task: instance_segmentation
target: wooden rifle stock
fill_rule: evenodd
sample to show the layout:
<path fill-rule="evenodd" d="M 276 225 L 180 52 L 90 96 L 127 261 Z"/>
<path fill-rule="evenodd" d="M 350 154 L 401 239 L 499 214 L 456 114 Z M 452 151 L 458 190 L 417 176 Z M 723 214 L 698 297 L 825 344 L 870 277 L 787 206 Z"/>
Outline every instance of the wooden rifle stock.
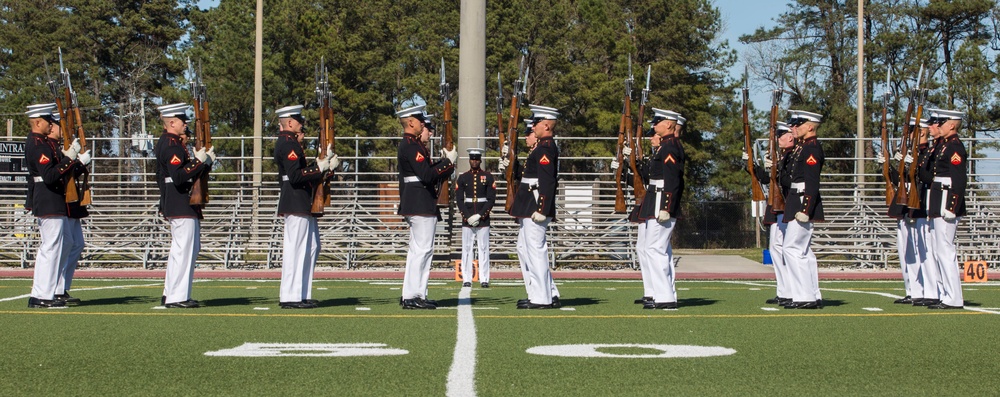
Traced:
<path fill-rule="evenodd" d="M 202 96 L 196 96 L 194 103 L 196 121 L 195 124 L 195 150 L 197 151 L 203 148 L 207 151 L 211 148 L 211 136 L 208 117 L 208 102 Z M 204 206 L 209 202 L 208 183 L 210 169 L 206 169 L 200 174 L 194 178 L 189 200 L 190 205 Z"/>
<path fill-rule="evenodd" d="M 915 209 L 920 208 L 920 201 L 919 186 L 916 172 L 917 168 L 916 159 L 918 158 L 919 144 L 919 122 L 922 116 L 923 104 L 918 105 L 915 117 L 917 121 L 912 128 L 911 145 L 911 151 L 914 161 L 910 163 L 909 168 L 908 182 L 910 183 L 907 203 L 907 207 Z"/>
<path fill-rule="evenodd" d="M 637 203 L 642 203 L 646 194 L 646 188 L 639 165 L 643 157 L 644 150 L 642 143 L 643 134 L 641 130 L 643 125 L 642 120 L 645 110 L 645 101 L 641 101 L 638 113 L 639 122 L 633 131 L 631 117 L 627 118 L 627 130 L 630 131 L 633 149 L 629 161 L 629 165 L 633 174 L 633 192 Z"/>
<path fill-rule="evenodd" d="M 66 99 L 65 101 L 56 96 L 57 109 L 60 114 L 60 128 L 63 138 L 63 150 L 70 149 L 73 140 L 68 128 L 72 128 L 73 121 L 69 116 L 69 110 L 63 106 L 64 102 L 70 104 L 71 102 L 68 87 L 66 90 Z M 71 171 L 64 179 L 66 196 L 65 203 L 79 202 L 79 193 L 77 189 L 75 177 Z"/>
<path fill-rule="evenodd" d="M 444 103 L 443 118 L 444 127 L 443 146 L 449 151 L 454 150 L 452 122 L 452 113 L 450 96 Z M 439 194 L 437 204 L 440 207 L 445 207 L 449 206 L 450 196 L 450 181 L 446 179 L 442 183 L 439 190 Z"/>
<path fill-rule="evenodd" d="M 625 136 L 627 129 L 627 119 L 632 118 L 629 111 L 630 103 L 630 99 L 626 96 L 621 117 L 618 135 L 616 159 L 619 165 L 615 173 L 616 189 L 614 212 L 618 214 L 624 214 L 627 208 L 624 195 L 624 187 L 622 183 L 622 179 L 623 167 L 622 169 L 623 155 L 622 151 L 625 141 Z"/>
<path fill-rule="evenodd" d="M 519 113 L 519 95 L 515 92 L 512 99 L 510 115 L 508 119 L 507 130 L 508 159 L 510 163 L 505 172 L 505 178 L 507 186 L 507 196 L 505 200 L 505 211 L 510 212 L 515 198 L 518 187 L 514 170 L 517 161 L 517 146 L 518 134 L 517 130 Z"/>
<path fill-rule="evenodd" d="M 92 204 L 92 198 L 89 183 L 89 170 L 85 167 L 78 181 L 80 185 L 80 192 L 79 197 L 80 205 L 85 206 Z M 85 133 L 82 124 L 82 119 L 80 113 L 79 106 L 73 107 L 74 122 L 76 129 L 76 136 L 82 149 L 81 152 L 87 152 L 87 147 Z"/>
<path fill-rule="evenodd" d="M 882 110 L 881 129 L 881 142 L 882 148 L 881 150 L 882 156 L 885 161 L 882 165 L 882 172 L 885 183 L 885 198 L 887 206 L 892 204 L 895 194 L 895 187 L 891 180 L 891 167 L 889 163 L 889 153 L 888 148 L 889 144 L 887 124 L 887 104 L 885 102 Z"/>
<path fill-rule="evenodd" d="M 896 188 L 896 196 L 895 203 L 901 205 L 908 205 L 909 203 L 908 192 L 905 184 L 906 182 L 906 169 L 905 162 L 900 161 L 898 165 L 898 185 Z M 907 140 L 912 132 L 909 126 L 909 121 L 914 109 L 914 100 L 912 97 L 905 114 L 903 132 L 901 135 L 899 152 L 904 154 L 907 149 Z"/>
<path fill-rule="evenodd" d="M 748 90 L 744 88 L 743 93 L 742 120 L 743 118 L 743 131 L 745 146 L 748 157 L 746 168 L 751 177 L 752 197 L 752 201 L 761 201 L 766 199 L 760 182 L 756 179 L 755 166 L 756 166 L 754 156 L 753 143 L 750 130 L 748 112 Z"/>
<path fill-rule="evenodd" d="M 778 97 L 780 92 L 775 94 L 775 100 L 771 110 L 769 134 L 769 154 L 772 164 L 769 174 L 768 203 L 774 212 L 783 212 L 785 208 L 785 199 L 781 188 L 777 170 L 780 160 L 778 151 L 779 147 L 777 133 L 777 127 L 779 108 L 779 104 Z"/>
<path fill-rule="evenodd" d="M 334 137 L 333 112 L 329 102 L 327 98 L 321 98 L 320 116 L 318 132 L 319 159 L 326 159 L 336 153 L 327 151 L 328 146 L 332 147 L 335 141 Z M 311 213 L 320 217 L 325 212 L 325 208 L 329 205 L 331 198 L 329 175 L 325 173 L 320 183 L 316 185 L 313 191 L 313 198 L 311 208 Z"/>

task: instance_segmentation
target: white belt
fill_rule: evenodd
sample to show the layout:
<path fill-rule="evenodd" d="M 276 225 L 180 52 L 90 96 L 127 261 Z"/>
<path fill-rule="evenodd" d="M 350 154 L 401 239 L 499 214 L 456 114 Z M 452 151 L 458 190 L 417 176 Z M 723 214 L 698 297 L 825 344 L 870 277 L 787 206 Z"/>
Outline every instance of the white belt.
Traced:
<path fill-rule="evenodd" d="M 803 182 L 800 182 L 796 183 L 792 183 L 790 187 L 792 189 L 794 189 L 798 191 L 804 191 L 805 187 L 805 183 Z"/>
<path fill-rule="evenodd" d="M 952 181 L 950 177 L 934 177 L 934 182 L 936 183 L 940 183 L 944 185 L 951 185 Z"/>
<path fill-rule="evenodd" d="M 663 188 L 664 186 L 664 180 L 662 179 L 652 179 L 648 182 L 650 186 L 654 186 L 659 188 Z"/>
<path fill-rule="evenodd" d="M 403 178 L 404 183 L 419 183 L 421 182 L 418 176 L 407 176 Z"/>
<path fill-rule="evenodd" d="M 480 201 L 480 199 L 476 198 L 465 198 L 464 202 L 469 203 L 476 203 Z"/>
<path fill-rule="evenodd" d="M 281 178 L 282 181 L 289 181 L 289 177 L 286 175 L 282 175 Z"/>
<path fill-rule="evenodd" d="M 171 177 L 166 177 L 164 180 L 165 183 L 173 183 L 173 181 Z"/>
<path fill-rule="evenodd" d="M 538 178 L 522 178 L 521 181 L 521 183 L 531 185 L 537 185 L 538 183 Z"/>
<path fill-rule="evenodd" d="M 38 176 L 34 177 L 33 176 L 33 181 L 36 182 L 42 182 L 44 181 L 42 177 Z"/>
<path fill-rule="evenodd" d="M 522 178 L 521 181 L 522 184 L 527 184 L 529 187 L 529 189 L 532 193 L 537 205 L 540 196 L 538 190 L 538 178 Z"/>

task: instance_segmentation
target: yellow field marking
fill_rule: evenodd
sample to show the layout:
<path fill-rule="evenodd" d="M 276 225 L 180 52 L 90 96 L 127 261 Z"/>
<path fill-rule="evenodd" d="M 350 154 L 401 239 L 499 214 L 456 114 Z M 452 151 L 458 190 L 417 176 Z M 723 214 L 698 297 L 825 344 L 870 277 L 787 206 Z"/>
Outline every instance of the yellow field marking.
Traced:
<path fill-rule="evenodd" d="M 537 315 L 476 315 L 478 319 L 490 318 L 505 319 L 624 319 L 647 319 L 670 318 L 773 318 L 796 317 L 905 317 L 930 316 L 975 315 L 981 315 L 987 313 L 971 312 L 951 312 L 949 313 L 833 313 L 824 314 L 820 313 L 814 314 L 720 314 L 714 315 L 710 314 L 700 315 L 557 315 L 553 316 Z"/>
<path fill-rule="evenodd" d="M 0 315 L 5 314 L 61 315 L 84 315 L 107 316 L 171 316 L 194 317 L 270 317 L 293 318 L 405 318 L 435 318 L 454 319 L 456 315 L 409 315 L 403 314 L 395 315 L 387 314 L 383 315 L 343 314 L 267 314 L 245 313 L 182 313 L 176 312 L 172 313 L 168 312 L 145 313 L 133 312 L 75 312 L 63 310 L 38 310 L 36 311 L 0 311 Z"/>

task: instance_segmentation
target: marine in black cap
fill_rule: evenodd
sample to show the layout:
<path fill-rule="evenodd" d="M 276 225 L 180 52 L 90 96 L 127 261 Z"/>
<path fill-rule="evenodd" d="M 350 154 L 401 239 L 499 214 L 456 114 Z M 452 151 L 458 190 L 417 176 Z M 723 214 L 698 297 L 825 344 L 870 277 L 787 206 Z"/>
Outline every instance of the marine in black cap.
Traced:
<path fill-rule="evenodd" d="M 822 119 L 821 115 L 807 111 L 791 110 L 792 115 L 788 123 L 799 143 L 791 155 L 790 165 L 791 181 L 790 189 L 785 200 L 785 211 L 782 221 L 787 227 L 784 240 L 783 257 L 790 276 L 789 284 L 793 302 L 783 306 L 787 309 L 817 309 L 822 307 L 822 299 L 818 283 L 818 264 L 811 247 L 813 222 L 825 220 L 820 192 L 820 178 L 825 159 L 822 148 L 817 138 L 817 131 Z"/>
<path fill-rule="evenodd" d="M 483 150 L 478 148 L 468 149 L 470 170 L 460 175 L 457 180 L 455 196 L 456 204 L 462 216 L 462 264 L 463 287 L 471 287 L 473 272 L 474 246 L 478 246 L 478 268 L 479 280 L 483 288 L 488 288 L 490 279 L 489 239 L 490 227 L 490 214 L 496 200 L 496 184 L 494 176 L 481 168 Z"/>
<path fill-rule="evenodd" d="M 929 192 L 928 213 L 932 237 L 929 251 L 937 265 L 940 275 L 940 302 L 927 307 L 933 309 L 960 309 L 964 307 L 964 302 L 955 239 L 958 223 L 966 213 L 965 199 L 968 180 L 967 170 L 968 154 L 958 135 L 965 113 L 959 111 L 938 109 L 932 114 L 938 127 L 930 130 L 932 136 L 936 138 L 934 148 L 929 160 L 930 165 L 931 185 Z"/>

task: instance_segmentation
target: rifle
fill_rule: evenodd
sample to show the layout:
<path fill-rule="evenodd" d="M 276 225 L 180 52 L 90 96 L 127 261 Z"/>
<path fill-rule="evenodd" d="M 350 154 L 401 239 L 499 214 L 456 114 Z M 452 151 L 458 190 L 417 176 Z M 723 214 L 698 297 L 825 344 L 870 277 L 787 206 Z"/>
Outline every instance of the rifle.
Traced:
<path fill-rule="evenodd" d="M 58 110 L 60 114 L 64 149 L 68 149 L 72 144 L 74 136 L 78 139 L 83 153 L 87 150 L 85 133 L 82 126 L 82 121 L 76 92 L 72 88 L 70 74 L 63 64 L 61 48 L 58 48 L 60 84 L 63 88 L 63 95 L 61 99 L 58 94 L 57 84 L 49 83 L 50 88 L 55 96 Z M 79 180 L 71 174 L 66 177 L 66 203 L 78 202 L 82 207 L 91 204 L 91 195 L 88 181 L 90 172 L 84 167 L 84 171 L 80 176 Z"/>
<path fill-rule="evenodd" d="M 773 92 L 769 129 L 769 147 L 768 151 L 771 161 L 777 162 L 779 158 L 778 156 L 777 127 L 779 108 L 782 99 L 783 91 L 781 88 Z M 779 178 L 777 172 L 777 163 L 771 165 L 769 176 L 769 184 L 767 201 L 774 212 L 784 211 L 785 205 L 784 195 L 782 195 Z"/>
<path fill-rule="evenodd" d="M 916 113 L 916 121 L 912 129 L 911 146 L 911 152 L 914 160 L 909 167 L 909 180 L 910 184 L 908 196 L 907 207 L 915 209 L 920 208 L 920 198 L 917 175 L 917 164 L 916 160 L 919 154 L 919 121 L 921 120 L 923 108 L 925 103 L 927 90 L 920 87 L 919 82 L 921 77 L 918 77 L 918 93 L 917 91 L 918 103 Z M 929 77 L 929 70 L 927 70 L 928 76 L 925 76 L 924 83 L 926 84 Z"/>
<path fill-rule="evenodd" d="M 212 148 L 208 108 L 209 104 L 207 98 L 206 88 L 202 80 L 202 72 L 200 62 L 197 74 L 188 58 L 188 67 L 191 78 L 189 82 L 194 104 L 195 121 L 195 150 L 197 151 L 203 148 L 207 151 Z M 209 173 L 210 169 L 206 169 L 201 174 L 194 178 L 189 200 L 190 205 L 205 206 L 209 201 L 209 192 L 208 187 Z"/>
<path fill-rule="evenodd" d="M 745 69 L 744 81 L 745 83 L 742 90 L 743 102 L 742 108 L 743 132 L 745 147 L 748 157 L 746 169 L 751 174 L 752 199 L 754 202 L 765 200 L 765 196 L 761 184 L 756 178 L 755 168 L 756 164 L 752 147 L 752 139 L 749 122 L 748 109 L 749 94 L 748 81 L 748 74 Z"/>
<path fill-rule="evenodd" d="M 624 81 L 625 89 L 625 93 L 623 101 L 623 107 L 618 134 L 617 150 L 616 155 L 619 166 L 615 173 L 616 189 L 616 194 L 614 212 L 618 214 L 626 213 L 626 204 L 624 194 L 624 187 L 622 183 L 622 178 L 623 168 L 621 167 L 623 160 L 623 155 L 622 151 L 625 145 L 631 141 L 631 123 L 632 119 L 631 112 L 631 93 L 634 80 L 632 73 L 631 55 L 629 56 L 628 63 L 628 68 L 629 72 L 628 77 Z"/>
<path fill-rule="evenodd" d="M 904 122 L 903 133 L 901 134 L 899 152 L 905 153 L 907 146 L 907 140 L 912 132 L 909 123 L 915 107 L 915 103 L 917 102 L 920 89 L 921 81 L 923 74 L 923 66 L 922 64 L 918 75 L 917 88 L 911 94 L 910 100 L 904 118 Z M 909 202 L 908 191 L 906 185 L 906 169 L 905 162 L 901 161 L 898 165 L 898 185 L 896 188 L 896 204 L 908 206 Z M 918 117 L 922 110 L 922 106 L 918 111 Z"/>
<path fill-rule="evenodd" d="M 519 69 L 518 79 L 514 83 L 514 90 L 512 94 L 510 112 L 507 125 L 507 133 L 508 157 L 510 164 L 507 168 L 505 174 L 505 178 L 507 186 L 507 196 L 505 200 L 505 211 L 510 212 L 516 196 L 517 184 L 515 184 L 514 165 L 517 160 L 517 131 L 519 111 L 525 92 L 527 80 L 530 68 L 526 68 L 523 55 Z"/>
<path fill-rule="evenodd" d="M 881 150 L 882 156 L 885 161 L 882 166 L 882 173 L 886 184 L 885 189 L 885 197 L 887 206 L 892 204 L 895 193 L 895 187 L 890 178 L 891 172 L 891 167 L 888 160 L 890 156 L 889 151 L 889 140 L 887 124 L 887 112 L 888 102 L 891 95 L 889 83 L 890 81 L 891 69 L 887 69 L 886 90 L 883 96 L 883 104 L 881 124 Z M 907 125 L 909 120 L 907 120 Z"/>
<path fill-rule="evenodd" d="M 441 62 L 439 90 L 443 105 L 443 119 L 444 129 L 443 144 L 444 148 L 450 151 L 454 150 L 452 120 L 452 114 L 450 90 L 450 85 L 446 81 L 446 73 L 444 60 L 442 56 Z M 437 204 L 440 207 L 448 207 L 450 199 L 449 195 L 450 185 L 449 180 L 445 179 L 441 184 Z"/>
<path fill-rule="evenodd" d="M 324 159 L 335 154 L 335 150 L 328 152 L 327 148 L 335 149 L 334 113 L 332 107 L 332 96 L 329 89 L 328 71 L 325 66 L 325 58 L 321 57 L 321 63 L 315 68 L 315 89 L 319 110 L 318 146 L 319 158 Z M 331 197 L 330 178 L 332 173 L 323 176 L 322 182 L 316 186 L 313 192 L 313 198 L 310 212 L 315 215 L 320 216 L 324 213 L 325 208 L 331 204 Z"/>
<path fill-rule="evenodd" d="M 632 138 L 633 149 L 629 161 L 629 165 L 633 174 L 633 192 L 637 203 L 642 202 L 646 193 L 646 187 L 643 181 L 638 165 L 642 159 L 643 155 L 642 138 L 644 135 L 642 131 L 643 122 L 642 121 L 645 112 L 645 108 L 649 100 L 649 96 L 651 81 L 651 65 L 647 65 L 646 86 L 642 91 L 638 113 L 639 123 L 635 128 Z M 626 120 L 630 124 L 628 130 L 632 131 L 631 124 L 631 120 Z"/>
<path fill-rule="evenodd" d="M 501 147 L 504 144 L 505 140 L 503 125 L 503 105 L 504 97 L 502 91 L 502 85 L 500 73 L 497 73 L 498 94 L 495 99 L 496 105 L 497 131 L 498 137 L 498 143 Z"/>

